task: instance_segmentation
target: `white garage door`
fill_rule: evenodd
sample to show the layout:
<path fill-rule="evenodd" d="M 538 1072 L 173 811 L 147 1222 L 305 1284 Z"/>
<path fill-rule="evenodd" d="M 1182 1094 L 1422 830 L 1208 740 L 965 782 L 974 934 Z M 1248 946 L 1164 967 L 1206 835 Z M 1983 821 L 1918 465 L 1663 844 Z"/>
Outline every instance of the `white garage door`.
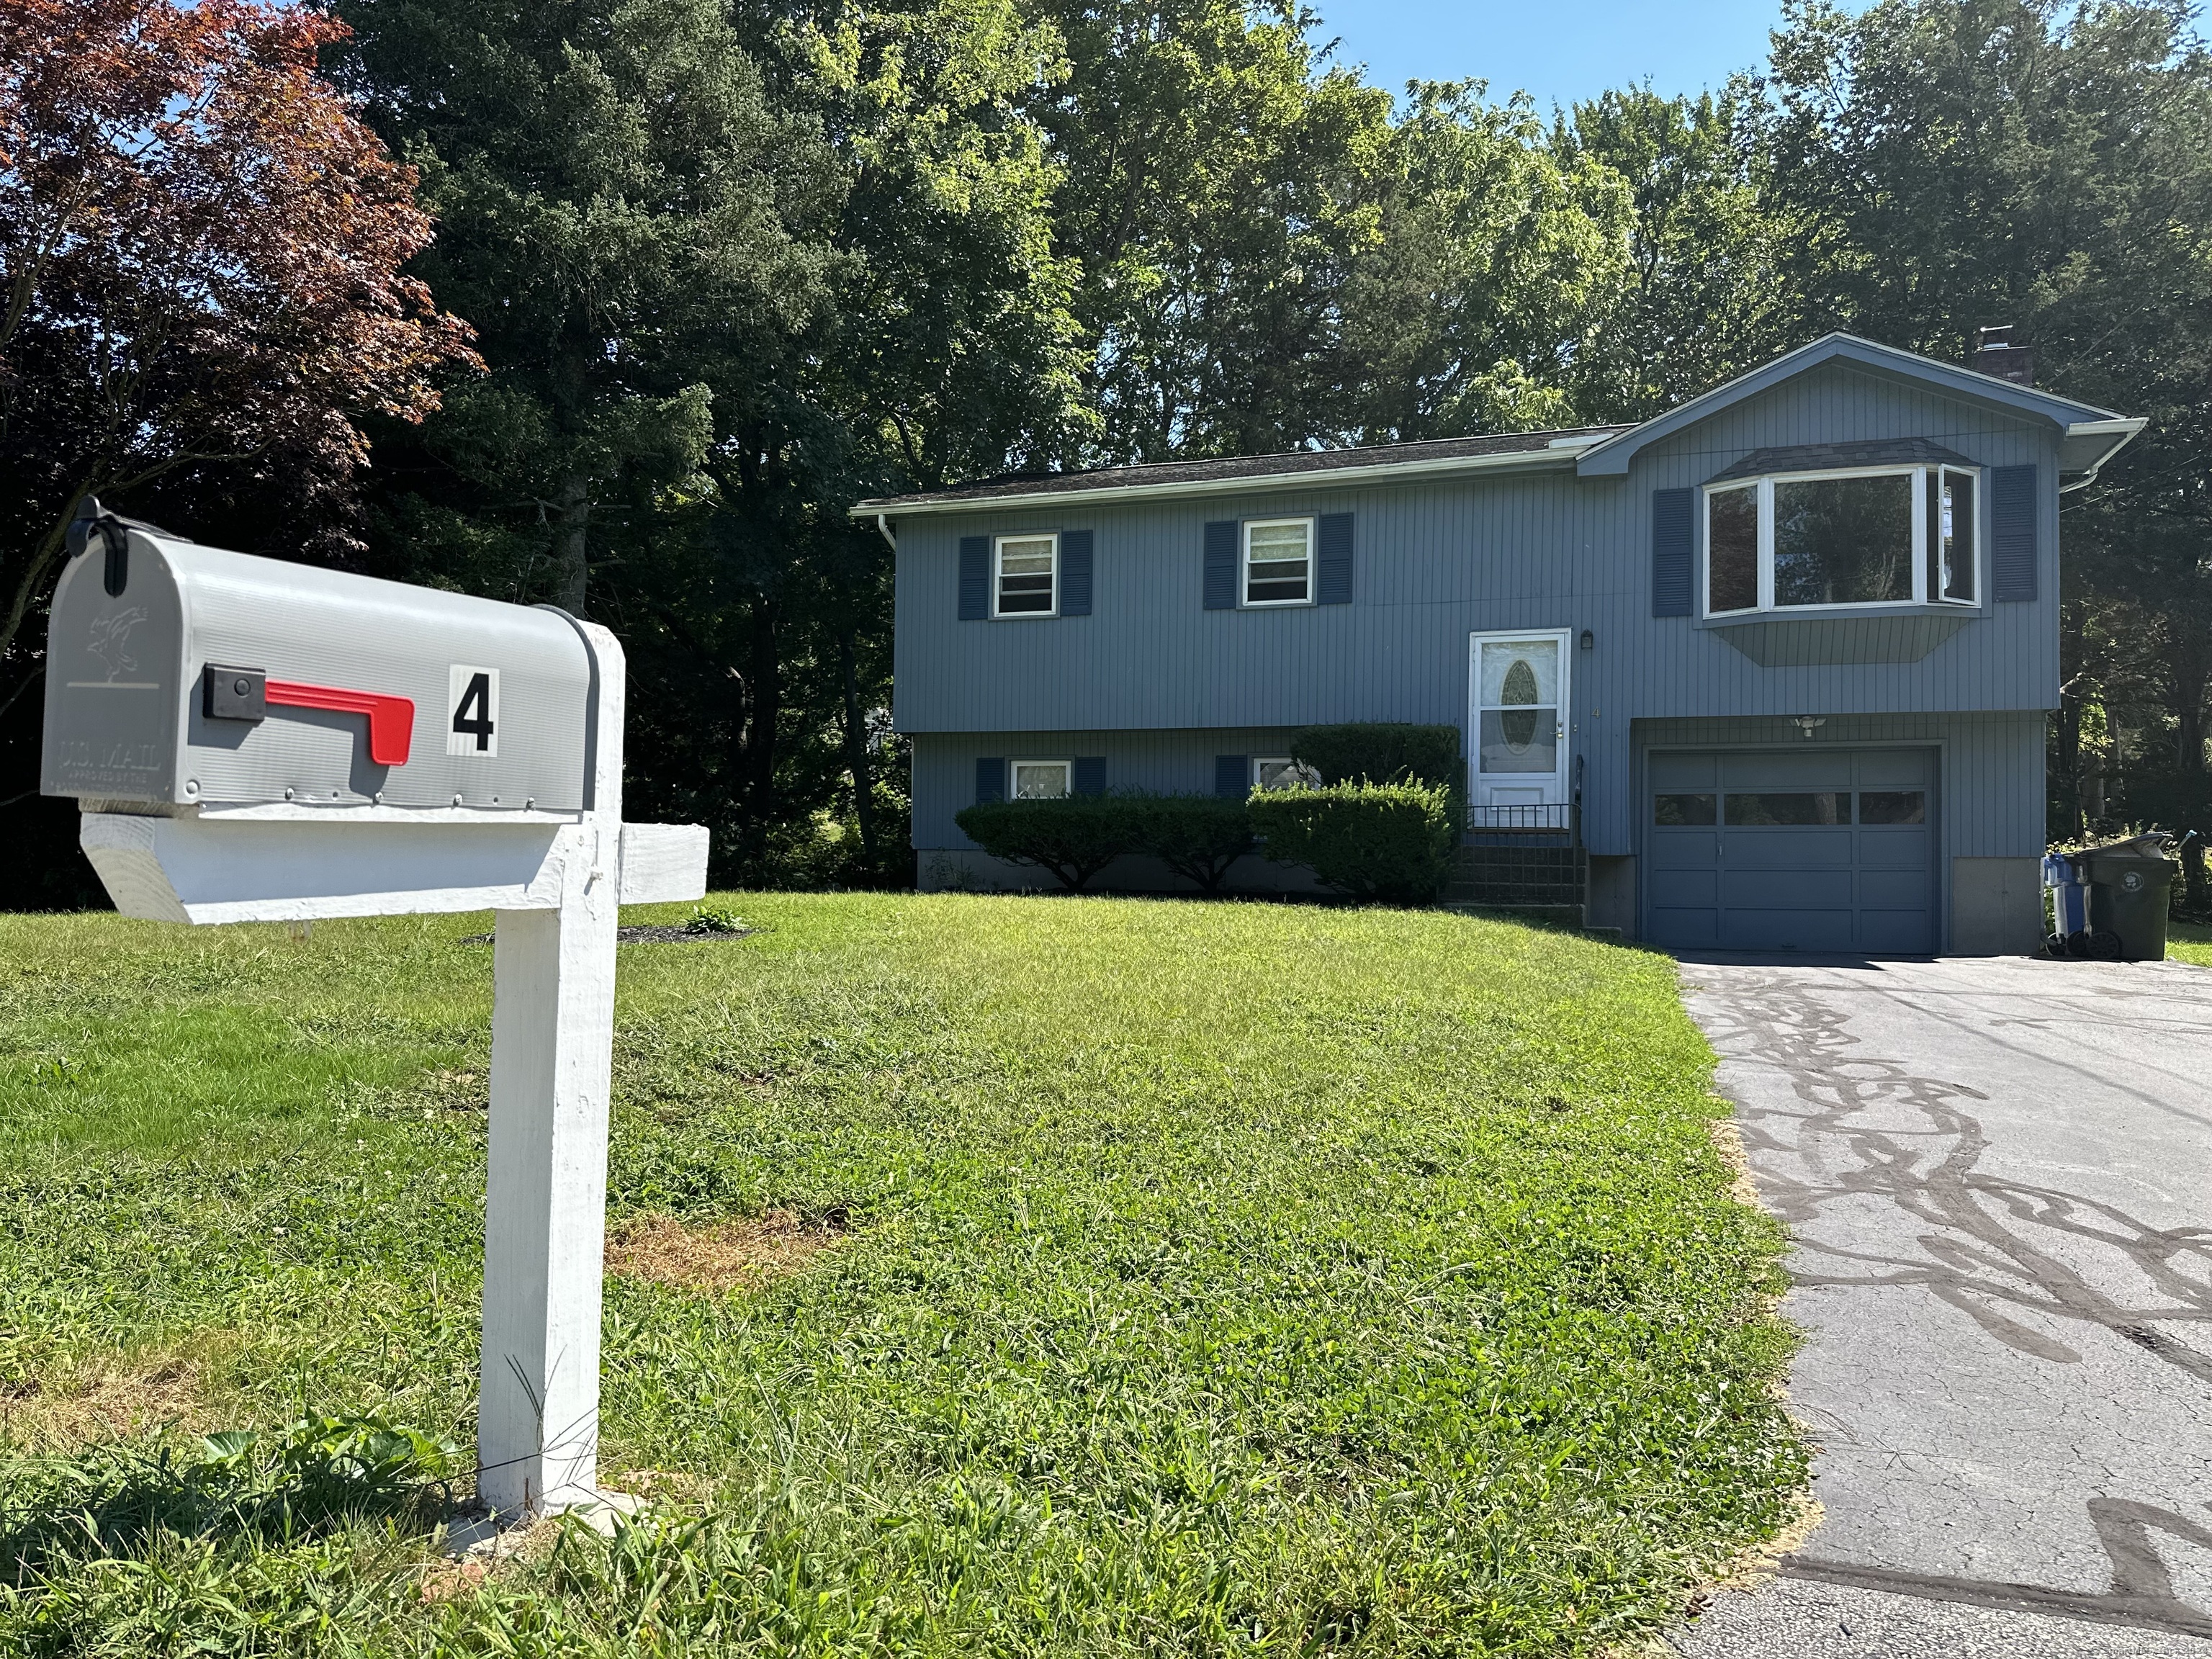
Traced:
<path fill-rule="evenodd" d="M 1802 750 L 1765 751 L 1651 751 L 1645 812 L 1648 883 L 1647 938 L 1664 947 L 1888 955 L 1929 953 L 1936 947 L 1933 889 L 1934 750 L 1922 749 L 1829 750 L 1809 746 Z"/>

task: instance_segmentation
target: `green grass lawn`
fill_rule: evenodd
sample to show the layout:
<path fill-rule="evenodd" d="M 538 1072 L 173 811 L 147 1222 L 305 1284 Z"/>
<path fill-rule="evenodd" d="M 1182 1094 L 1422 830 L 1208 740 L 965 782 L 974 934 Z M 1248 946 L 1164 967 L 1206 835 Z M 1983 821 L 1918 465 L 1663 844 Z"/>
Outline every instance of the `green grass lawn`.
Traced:
<path fill-rule="evenodd" d="M 2212 927 L 2176 921 L 2169 923 L 2168 957 L 2212 967 Z"/>
<path fill-rule="evenodd" d="M 0 1650 L 38 1653 L 1565 1654 L 1602 1651 L 1656 1627 L 1701 1577 L 1788 1519 L 1807 1455 L 1776 1394 L 1790 1340 L 1771 1316 L 1780 1229 L 1735 1201 L 1711 1139 L 1710 1052 L 1680 1009 L 1668 957 L 1454 914 L 1095 900 L 741 895 L 733 902 L 760 931 L 736 941 L 623 947 L 610 1212 L 708 1223 L 777 1208 L 846 1224 L 842 1241 L 764 1289 L 719 1295 L 614 1278 L 606 1306 L 603 1473 L 660 1495 L 656 1517 L 604 1547 L 576 1528 L 473 1586 L 428 1569 L 442 1440 L 465 1474 L 475 1382 L 490 963 L 483 916 L 188 931 L 102 916 L 0 917 Z"/>

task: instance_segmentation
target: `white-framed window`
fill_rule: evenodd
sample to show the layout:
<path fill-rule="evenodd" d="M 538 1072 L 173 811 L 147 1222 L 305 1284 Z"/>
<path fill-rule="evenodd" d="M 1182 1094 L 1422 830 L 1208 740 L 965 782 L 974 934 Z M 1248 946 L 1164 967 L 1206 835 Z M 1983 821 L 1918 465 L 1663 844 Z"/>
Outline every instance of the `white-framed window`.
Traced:
<path fill-rule="evenodd" d="M 1056 534 L 1003 536 L 994 538 L 993 612 L 994 618 L 1014 618 L 1054 616 L 1057 608 L 1060 537 Z"/>
<path fill-rule="evenodd" d="M 1010 763 L 1009 798 L 1015 800 L 1067 799 L 1072 793 L 1072 761 L 1067 759 L 1016 759 Z"/>
<path fill-rule="evenodd" d="M 1247 520 L 1242 526 L 1242 605 L 1249 607 L 1311 605 L 1314 601 L 1313 563 L 1316 520 L 1310 517 Z"/>
<path fill-rule="evenodd" d="M 1927 603 L 1975 604 L 1978 595 L 1979 493 L 1976 470 L 1929 465 L 1776 475 L 1705 487 L 1705 613 L 1709 615 Z"/>
<path fill-rule="evenodd" d="M 1321 787 L 1322 777 L 1312 767 L 1301 764 L 1290 757 L 1255 757 L 1252 763 L 1252 785 L 1260 790 L 1267 791 Z"/>

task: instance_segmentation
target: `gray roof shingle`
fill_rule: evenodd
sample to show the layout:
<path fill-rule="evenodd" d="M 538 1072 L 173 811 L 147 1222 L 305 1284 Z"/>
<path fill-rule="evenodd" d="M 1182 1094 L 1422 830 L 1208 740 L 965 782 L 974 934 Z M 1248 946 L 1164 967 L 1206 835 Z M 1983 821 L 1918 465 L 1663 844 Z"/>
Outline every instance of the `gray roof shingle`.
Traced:
<path fill-rule="evenodd" d="M 1905 438 L 1759 448 L 1706 481 L 1710 483 L 1772 473 L 1812 472 L 1882 465 L 1941 463 L 1968 468 L 1977 465 L 1967 458 L 1926 438 Z"/>
<path fill-rule="evenodd" d="M 1549 451 L 1559 439 L 1601 437 L 1628 429 L 1622 426 L 1601 426 L 1248 456 L 1223 457 L 1069 471 L 1010 475 L 981 480 L 946 489 L 876 498 L 855 503 L 854 511 L 887 512 L 914 505 L 969 501 L 986 506 L 996 499 L 1049 494 L 1078 496 L 1091 491 L 1212 483 L 1281 476 L 1298 477 Z M 1571 448 L 1561 448 L 1560 460 L 1571 459 Z"/>

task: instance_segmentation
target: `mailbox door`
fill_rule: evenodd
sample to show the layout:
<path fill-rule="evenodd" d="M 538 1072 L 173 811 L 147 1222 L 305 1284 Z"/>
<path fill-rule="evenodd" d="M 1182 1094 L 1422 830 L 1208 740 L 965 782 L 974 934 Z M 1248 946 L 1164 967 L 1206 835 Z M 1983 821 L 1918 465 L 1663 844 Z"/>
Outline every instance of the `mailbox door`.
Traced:
<path fill-rule="evenodd" d="M 41 793 L 96 800 L 166 803 L 174 799 L 178 732 L 182 702 L 186 695 L 180 593 L 173 573 L 149 540 L 132 532 L 126 557 L 111 563 L 95 537 L 92 551 L 77 556 L 64 568 L 50 612 L 41 776 Z"/>

